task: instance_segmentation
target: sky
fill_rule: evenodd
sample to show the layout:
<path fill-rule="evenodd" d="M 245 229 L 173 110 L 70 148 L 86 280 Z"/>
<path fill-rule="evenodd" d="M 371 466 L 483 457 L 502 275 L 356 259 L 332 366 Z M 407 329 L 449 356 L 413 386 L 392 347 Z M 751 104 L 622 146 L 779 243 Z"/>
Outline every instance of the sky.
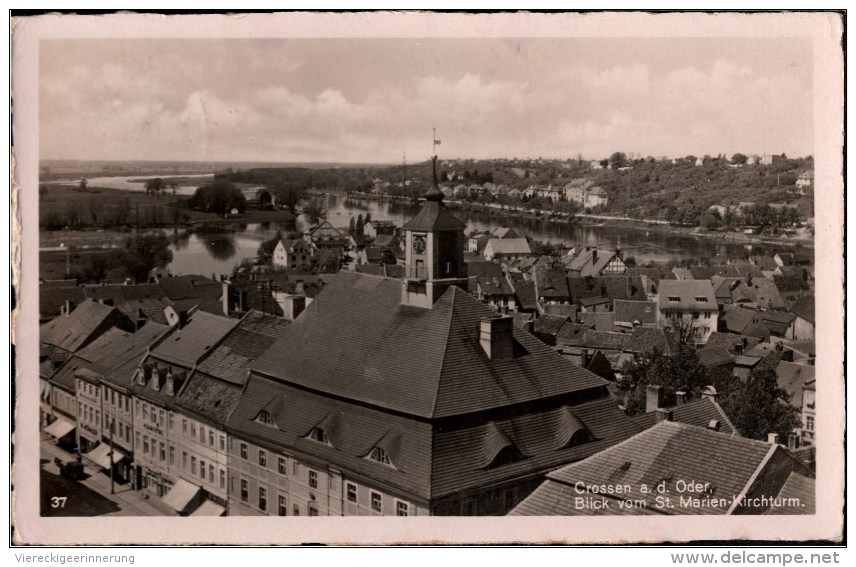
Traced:
<path fill-rule="evenodd" d="M 432 153 L 432 127 L 442 142 L 437 151 L 443 158 L 604 158 L 616 151 L 649 156 L 785 153 L 793 157 L 813 154 L 813 73 L 811 40 L 794 38 L 572 38 L 368 39 L 105 39 L 43 40 L 40 45 L 40 159 L 400 163 L 426 160 Z"/>

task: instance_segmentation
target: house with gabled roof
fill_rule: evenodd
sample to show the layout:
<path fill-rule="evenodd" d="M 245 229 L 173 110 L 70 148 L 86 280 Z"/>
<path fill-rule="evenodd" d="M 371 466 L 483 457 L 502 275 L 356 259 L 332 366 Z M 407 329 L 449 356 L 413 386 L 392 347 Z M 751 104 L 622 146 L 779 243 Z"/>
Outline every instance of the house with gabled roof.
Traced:
<path fill-rule="evenodd" d="M 151 495 L 164 498 L 167 505 L 180 514 L 194 503 L 182 499 L 190 493 L 191 498 L 199 497 L 178 474 L 182 465 L 177 449 L 181 436 L 186 434 L 180 426 L 176 400 L 197 365 L 239 324 L 239 320 L 213 314 L 196 309 L 188 312 L 171 333 L 150 350 L 139 363 L 128 386 L 133 404 L 134 464 L 137 468 L 140 486 Z"/>
<path fill-rule="evenodd" d="M 483 251 L 484 258 L 489 261 L 496 260 L 510 260 L 530 256 L 532 252 L 529 242 L 526 238 L 490 238 L 485 245 Z"/>
<path fill-rule="evenodd" d="M 813 341 L 815 337 L 815 300 L 813 296 L 803 296 L 796 300 L 791 306 L 789 311 L 795 315 L 793 338 L 799 341 Z"/>
<path fill-rule="evenodd" d="M 658 297 L 658 306 L 660 314 L 660 320 L 665 327 L 675 328 L 681 326 L 691 326 L 695 331 L 696 335 L 694 339 L 697 344 L 704 344 L 712 332 L 717 331 L 718 319 L 718 306 L 710 280 L 661 280 Z"/>
<path fill-rule="evenodd" d="M 636 427 L 613 405 L 603 379 L 562 359 L 560 355 L 472 296 L 463 267 L 464 225 L 443 205 L 443 194 L 434 186 L 426 195 L 421 211 L 405 225 L 407 248 L 406 274 L 401 280 L 344 272 L 325 277 L 326 287 L 300 317 L 280 333 L 278 340 L 252 363 L 244 392 L 225 424 L 231 439 L 230 460 L 235 462 L 239 500 L 256 514 L 277 514 L 267 503 L 284 501 L 287 515 L 489 515 L 506 513 L 536 485 L 548 470 L 595 453 L 632 435 Z M 283 469 L 267 469 L 277 493 L 253 491 L 247 470 L 256 463 L 262 450 L 268 458 L 285 458 Z"/>
<path fill-rule="evenodd" d="M 781 508 L 808 514 L 812 512 L 790 498 L 778 497 L 793 474 L 810 479 L 814 474 L 774 438 L 766 442 L 721 433 L 707 428 L 669 421 L 665 419 L 628 440 L 586 459 L 549 473 L 545 482 L 509 514 L 519 516 L 705 515 L 754 515 L 774 512 Z M 610 485 L 613 490 L 600 490 Z"/>
<path fill-rule="evenodd" d="M 567 267 L 569 275 L 585 277 L 590 276 L 619 275 L 624 274 L 626 267 L 619 252 L 587 247 L 577 252 L 576 256 L 568 262 Z"/>

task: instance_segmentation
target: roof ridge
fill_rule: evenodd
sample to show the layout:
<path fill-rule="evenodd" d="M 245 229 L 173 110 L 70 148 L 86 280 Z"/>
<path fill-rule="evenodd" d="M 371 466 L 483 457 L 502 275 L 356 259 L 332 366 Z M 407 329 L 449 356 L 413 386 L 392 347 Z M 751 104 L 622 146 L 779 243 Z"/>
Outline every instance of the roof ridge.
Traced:
<path fill-rule="evenodd" d="M 455 317 L 455 304 L 457 300 L 457 286 L 452 284 L 440 298 L 451 292 L 449 315 L 445 326 L 443 355 L 439 365 L 437 365 L 437 374 L 435 382 L 436 388 L 433 394 L 430 412 L 430 418 L 436 417 L 437 402 L 441 387 L 443 372 L 449 349 L 449 337 L 451 330 L 453 318 Z"/>

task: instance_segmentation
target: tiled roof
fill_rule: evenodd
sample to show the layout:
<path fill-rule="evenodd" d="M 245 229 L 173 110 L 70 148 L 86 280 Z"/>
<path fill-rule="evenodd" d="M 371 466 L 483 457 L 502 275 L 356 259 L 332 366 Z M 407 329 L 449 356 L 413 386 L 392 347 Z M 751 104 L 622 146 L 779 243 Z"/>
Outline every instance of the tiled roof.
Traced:
<path fill-rule="evenodd" d="M 594 249 L 592 250 L 584 250 L 574 257 L 568 265 L 568 269 L 578 273 L 582 277 L 599 275 L 602 270 L 603 270 L 615 256 L 615 251 L 601 250 Z M 595 253 L 597 257 L 595 261 Z"/>
<path fill-rule="evenodd" d="M 589 330 L 586 326 L 568 321 L 561 327 L 556 335 L 557 344 L 565 346 L 583 346 L 585 343 L 585 333 Z"/>
<path fill-rule="evenodd" d="M 511 515 L 610 515 L 626 513 L 619 505 L 619 499 L 647 501 L 648 505 L 641 513 L 684 514 L 720 514 L 748 512 L 760 513 L 761 510 L 737 507 L 732 511 L 734 497 L 760 488 L 759 477 L 765 477 L 768 465 L 779 471 L 806 471 L 783 447 L 731 435 L 726 435 L 703 428 L 667 421 L 663 421 L 626 441 L 602 451 L 587 459 L 567 466 L 549 474 L 547 481 L 512 511 Z M 621 494 L 598 494 L 593 496 L 607 499 L 609 507 L 601 510 L 577 509 L 575 503 L 577 482 L 588 486 L 613 485 L 627 485 L 629 492 Z M 697 507 L 679 505 L 680 499 L 689 495 L 679 492 L 678 484 L 690 481 L 709 487 L 709 493 L 700 492 L 692 495 L 701 498 L 722 499 L 721 505 Z M 669 496 L 676 505 L 672 508 L 657 508 L 654 500 L 659 496 Z M 782 477 L 778 485 L 766 478 L 766 492 L 778 493 L 786 478 Z M 665 491 L 652 489 L 665 482 Z M 639 508 L 633 508 L 631 513 L 640 514 Z M 648 492 L 640 491 L 641 486 L 648 487 Z"/>
<path fill-rule="evenodd" d="M 494 254 L 504 254 L 527 255 L 532 253 L 528 240 L 524 238 L 492 238 L 486 243 L 485 249 L 489 246 Z"/>
<path fill-rule="evenodd" d="M 513 334 L 517 355 L 510 359 L 490 360 L 479 343 L 478 325 L 481 318 L 495 316 L 492 309 L 454 286 L 448 288 L 430 309 L 401 304 L 401 282 L 343 272 L 328 276 L 326 288 L 295 322 L 283 331 L 280 339 L 251 365 L 253 371 L 314 390 L 384 408 L 424 417 L 441 417 L 501 407 L 570 392 L 602 387 L 603 381 L 595 375 L 569 364 L 551 349 L 524 331 L 516 329 Z"/>
<path fill-rule="evenodd" d="M 616 299 L 613 304 L 615 321 L 631 323 L 638 320 L 640 324 L 645 324 L 652 325 L 656 323 L 657 317 L 657 307 L 656 302 L 642 301 L 629 301 Z"/>
<path fill-rule="evenodd" d="M 776 495 L 784 504 L 781 506 L 772 507 L 764 513 L 774 515 L 810 515 L 815 514 L 816 506 L 816 484 L 815 479 L 803 474 L 795 472 L 791 472 L 778 494 Z"/>
<path fill-rule="evenodd" d="M 514 295 L 515 292 L 511 285 L 505 277 L 506 276 L 500 276 L 498 277 L 477 277 L 476 282 L 482 293 L 489 296 L 502 295 Z"/>
<path fill-rule="evenodd" d="M 673 334 L 661 328 L 643 327 L 636 327 L 633 331 L 626 343 L 625 349 L 630 352 L 639 353 L 650 353 L 657 351 L 667 356 L 677 353 L 679 346 L 676 339 Z"/>
<path fill-rule="evenodd" d="M 789 276 L 773 274 L 773 280 L 780 293 L 785 292 L 797 292 L 809 290 L 808 284 L 803 279 L 803 278 L 797 275 L 787 275 Z"/>
<path fill-rule="evenodd" d="M 705 347 L 696 351 L 699 360 L 701 364 L 708 368 L 713 368 L 728 364 L 733 364 L 734 360 L 733 356 L 721 344 L 711 345 L 706 344 Z"/>
<path fill-rule="evenodd" d="M 530 281 L 520 281 L 514 284 L 516 295 L 523 309 L 536 309 L 538 305 L 537 303 L 535 285 L 534 281 L 528 280 Z"/>
<path fill-rule="evenodd" d="M 718 345 L 722 345 L 730 354 L 736 354 L 739 345 L 745 350 L 749 350 L 759 343 L 761 339 L 754 337 L 750 337 L 738 334 L 715 332 L 709 336 L 704 348 L 709 348 Z"/>
<path fill-rule="evenodd" d="M 683 424 L 706 428 L 714 421 L 718 422 L 719 427 L 718 432 L 729 435 L 740 435 L 736 428 L 719 404 L 710 397 L 704 397 L 665 409 L 672 412 L 672 421 Z M 635 424 L 641 429 L 647 429 L 657 424 L 657 412 L 653 411 L 637 415 L 632 418 Z"/>
<path fill-rule="evenodd" d="M 710 280 L 661 280 L 659 288 L 659 302 L 660 310 L 671 309 L 716 309 L 717 303 Z M 670 301 L 670 298 L 677 298 L 677 301 Z"/>
<path fill-rule="evenodd" d="M 218 379 L 197 370 L 193 373 L 188 382 L 182 389 L 180 395 L 176 397 L 175 403 L 180 407 L 219 425 L 224 424 L 227 418 L 241 397 L 241 386 Z"/>
<path fill-rule="evenodd" d="M 58 317 L 40 326 L 40 340 L 45 343 L 56 346 L 69 352 L 74 352 L 92 340 L 94 333 L 110 318 L 119 313 L 114 307 L 104 305 L 93 300 L 85 300 L 73 310 L 70 314 Z"/>
<path fill-rule="evenodd" d="M 402 226 L 406 230 L 456 230 L 465 229 L 466 225 L 451 212 L 441 201 L 428 200 L 424 201 L 418 213 Z"/>
<path fill-rule="evenodd" d="M 758 315 L 758 311 L 737 306 L 726 305 L 724 309 L 724 313 L 722 318 L 728 331 L 732 333 L 744 333 L 748 326 L 755 321 Z"/>
<path fill-rule="evenodd" d="M 513 228 L 505 227 L 497 227 L 493 232 L 493 237 L 500 239 L 512 239 L 521 238 L 521 235 L 516 232 Z"/>
<path fill-rule="evenodd" d="M 784 301 L 774 283 L 773 280 L 762 277 L 752 277 L 751 283 L 747 284 L 746 278 L 740 280 L 740 284 L 733 288 L 732 295 L 734 302 L 747 302 L 755 304 L 762 308 L 773 309 L 781 309 L 785 307 Z"/>
<path fill-rule="evenodd" d="M 566 277 L 564 269 L 559 268 L 555 268 L 539 265 L 535 267 L 534 278 L 539 297 L 548 299 L 563 300 L 569 300 L 569 294 Z"/>
<path fill-rule="evenodd" d="M 803 296 L 805 297 L 798 298 L 790 308 L 790 312 L 803 319 L 813 324 L 815 323 L 815 300 L 813 296 Z"/>
<path fill-rule="evenodd" d="M 596 331 L 609 332 L 615 331 L 615 313 L 611 312 L 582 312 L 578 314 L 578 322 Z"/>
<path fill-rule="evenodd" d="M 285 319 L 253 310 L 246 314 L 240 321 L 229 333 L 197 366 L 198 370 L 215 377 L 240 386 L 244 384 L 248 373 L 248 365 L 272 345 L 279 337 L 281 333 L 291 322 Z"/>
<path fill-rule="evenodd" d="M 808 383 L 815 379 L 815 366 L 798 364 L 781 360 L 775 368 L 778 386 L 790 395 L 790 404 L 802 410 L 803 387 Z"/>
<path fill-rule="evenodd" d="M 534 321 L 533 332 L 536 333 L 551 335 L 556 335 L 561 327 L 568 321 L 568 317 L 564 316 L 543 315 Z"/>
<path fill-rule="evenodd" d="M 466 263 L 467 275 L 470 277 L 499 277 L 503 276 L 502 265 L 496 262 L 481 260 L 483 261 L 477 261 Z"/>
<path fill-rule="evenodd" d="M 577 313 L 577 306 L 569 304 L 547 304 L 543 305 L 543 315 L 549 315 L 567 317 L 575 318 Z"/>
<path fill-rule="evenodd" d="M 197 310 L 191 314 L 187 323 L 184 327 L 174 332 L 154 349 L 151 354 L 161 360 L 189 368 L 196 364 L 210 349 L 214 347 L 238 324 L 238 320 Z"/>
<path fill-rule="evenodd" d="M 333 465 L 346 468 L 357 478 L 370 478 L 411 494 L 427 498 L 430 494 L 432 447 L 432 428 L 430 423 L 352 404 L 309 392 L 255 374 L 250 377 L 243 393 L 226 423 L 227 432 L 237 437 L 258 440 L 268 446 L 283 448 L 309 456 L 309 462 L 315 461 L 320 466 Z M 399 453 L 392 461 L 393 467 L 366 458 L 372 450 L 391 431 L 401 436 Z M 330 445 L 312 440 L 309 436 L 312 429 L 335 418 L 335 432 Z M 256 420 L 263 408 L 271 414 L 274 424 L 265 424 Z"/>
<path fill-rule="evenodd" d="M 693 279 L 700 280 L 710 279 L 716 273 L 714 268 L 706 266 L 691 266 L 689 270 Z"/>
<path fill-rule="evenodd" d="M 586 330 L 582 346 L 593 349 L 621 351 L 626 349 L 628 342 L 631 337 L 627 334 L 621 333 Z"/>

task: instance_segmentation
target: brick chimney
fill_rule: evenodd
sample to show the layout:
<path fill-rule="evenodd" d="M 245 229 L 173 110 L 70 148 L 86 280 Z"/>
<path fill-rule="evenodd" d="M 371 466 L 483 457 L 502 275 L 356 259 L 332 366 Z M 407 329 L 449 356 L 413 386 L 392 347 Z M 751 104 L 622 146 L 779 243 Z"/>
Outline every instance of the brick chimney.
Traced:
<path fill-rule="evenodd" d="M 646 413 L 659 410 L 663 404 L 663 396 L 662 387 L 658 385 L 649 384 L 646 389 Z"/>
<path fill-rule="evenodd" d="M 513 358 L 513 318 L 509 316 L 482 318 L 479 324 L 479 337 L 480 345 L 491 360 L 497 360 Z"/>

